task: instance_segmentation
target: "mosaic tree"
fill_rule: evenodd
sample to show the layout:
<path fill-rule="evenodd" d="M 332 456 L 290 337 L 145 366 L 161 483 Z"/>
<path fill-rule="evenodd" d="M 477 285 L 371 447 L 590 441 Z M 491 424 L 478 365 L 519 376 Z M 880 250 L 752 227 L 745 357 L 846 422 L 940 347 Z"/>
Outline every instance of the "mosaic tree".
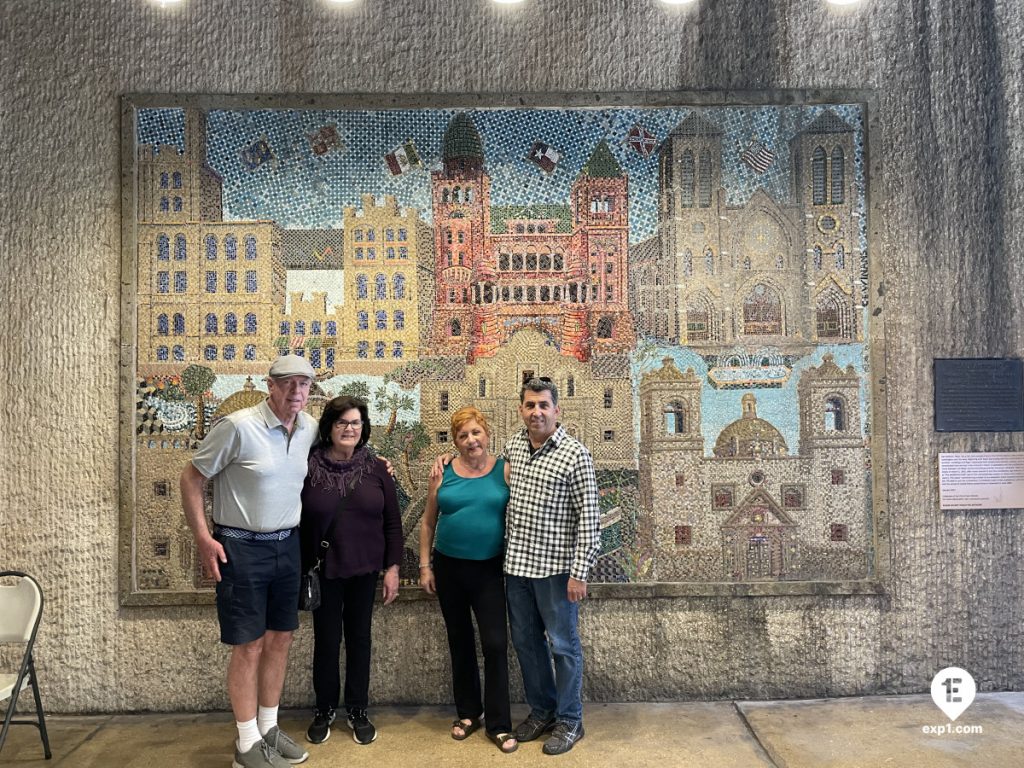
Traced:
<path fill-rule="evenodd" d="M 196 421 L 194 433 L 196 440 L 202 440 L 206 434 L 205 398 L 216 379 L 216 375 L 209 367 L 192 364 L 183 371 L 181 378 L 181 383 L 186 395 L 196 400 Z"/>

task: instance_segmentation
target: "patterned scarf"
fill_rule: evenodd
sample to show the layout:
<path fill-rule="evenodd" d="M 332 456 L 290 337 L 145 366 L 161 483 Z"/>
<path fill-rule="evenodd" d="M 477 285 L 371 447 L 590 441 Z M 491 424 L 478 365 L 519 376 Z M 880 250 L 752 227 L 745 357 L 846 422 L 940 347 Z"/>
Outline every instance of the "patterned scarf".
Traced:
<path fill-rule="evenodd" d="M 365 445 L 356 450 L 350 459 L 339 462 L 327 457 L 329 446 L 318 445 L 311 452 L 308 463 L 309 473 L 311 485 L 342 492 L 345 496 L 346 489 L 351 490 L 361 482 L 363 475 L 369 473 L 372 467 L 372 462 L 377 461 L 376 457 Z"/>

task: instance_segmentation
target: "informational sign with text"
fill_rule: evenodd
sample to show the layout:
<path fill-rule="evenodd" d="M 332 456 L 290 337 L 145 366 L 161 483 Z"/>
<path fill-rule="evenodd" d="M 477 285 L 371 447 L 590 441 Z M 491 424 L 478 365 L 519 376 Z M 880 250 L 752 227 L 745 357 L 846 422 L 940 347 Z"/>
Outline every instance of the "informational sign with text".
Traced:
<path fill-rule="evenodd" d="M 988 452 L 984 453 L 940 453 L 939 459 L 940 509 L 950 509 L 995 509 L 1024 508 L 1024 452 Z"/>

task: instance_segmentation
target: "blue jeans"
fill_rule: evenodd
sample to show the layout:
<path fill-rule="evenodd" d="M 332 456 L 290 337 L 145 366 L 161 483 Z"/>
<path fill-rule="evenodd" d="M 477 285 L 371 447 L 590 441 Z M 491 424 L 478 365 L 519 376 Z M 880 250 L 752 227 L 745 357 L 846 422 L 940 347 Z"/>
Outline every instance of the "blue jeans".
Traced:
<path fill-rule="evenodd" d="M 578 633 L 578 604 L 568 601 L 567 589 L 568 573 L 542 578 L 528 578 L 506 574 L 506 589 L 511 637 L 522 672 L 526 699 L 534 716 L 541 719 L 555 718 L 572 724 L 582 722 L 582 685 L 583 665 L 582 648 Z"/>

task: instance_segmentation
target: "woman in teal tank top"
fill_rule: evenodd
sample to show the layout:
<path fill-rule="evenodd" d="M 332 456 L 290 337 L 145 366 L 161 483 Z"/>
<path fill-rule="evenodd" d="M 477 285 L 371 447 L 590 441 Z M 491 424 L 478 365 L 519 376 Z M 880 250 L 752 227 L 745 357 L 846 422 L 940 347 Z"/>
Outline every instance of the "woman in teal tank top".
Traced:
<path fill-rule="evenodd" d="M 452 723 L 451 738 L 462 741 L 479 728 L 485 714 L 487 734 L 503 753 L 511 753 L 519 747 L 511 728 L 507 658 L 507 621 L 503 569 L 505 510 L 509 496 L 507 462 L 488 453 L 490 429 L 486 418 L 477 408 L 467 407 L 452 414 L 451 433 L 459 455 L 446 466 L 442 475 L 431 481 L 420 530 L 420 583 L 423 590 L 438 597 L 447 632 L 452 666 L 453 690 L 458 718 Z M 484 662 L 484 685 L 481 689 L 472 616 L 476 616 Z"/>

